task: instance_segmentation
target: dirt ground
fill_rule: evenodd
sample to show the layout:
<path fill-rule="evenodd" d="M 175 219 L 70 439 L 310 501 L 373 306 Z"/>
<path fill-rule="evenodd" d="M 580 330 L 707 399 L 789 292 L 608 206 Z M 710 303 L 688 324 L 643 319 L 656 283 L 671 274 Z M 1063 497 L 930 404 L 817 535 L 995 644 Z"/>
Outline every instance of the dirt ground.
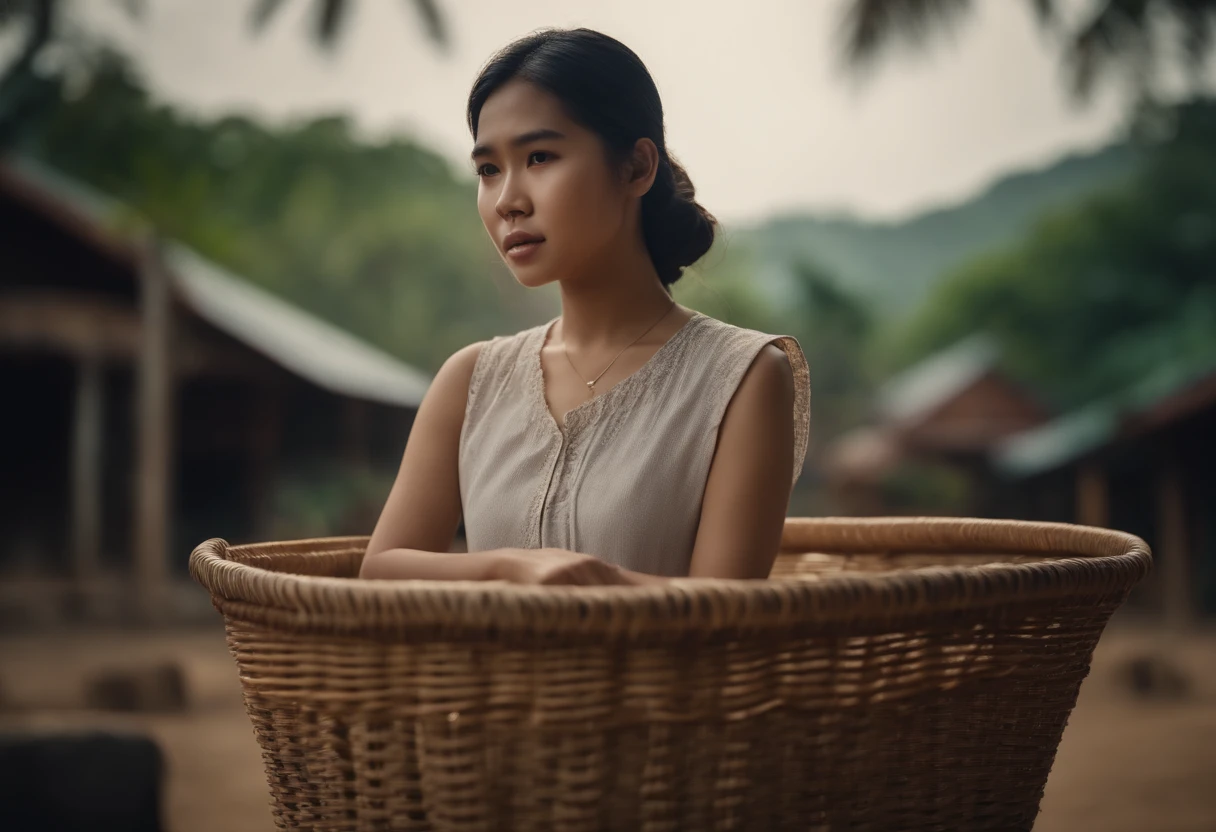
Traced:
<path fill-rule="evenodd" d="M 68 729 L 102 727 L 146 731 L 155 737 L 169 758 L 166 819 L 169 832 L 267 832 L 273 828 L 259 752 L 242 708 L 235 668 L 225 648 L 220 628 L 169 633 L 103 632 L 0 636 L 0 690 L 6 707 L 0 713 L 0 730 L 19 728 Z M 1115 623 L 1105 634 L 1061 745 L 1047 788 L 1035 832 L 1094 830 L 1113 832 L 1213 832 L 1216 828 L 1216 630 L 1167 638 L 1143 626 Z M 186 670 L 191 698 L 190 710 L 180 715 L 118 715 L 79 709 L 81 681 L 96 668 L 163 659 L 177 660 Z M 1191 679 L 1190 694 L 1176 700 L 1138 698 L 1124 680 L 1126 662 L 1134 656 L 1162 654 Z"/>

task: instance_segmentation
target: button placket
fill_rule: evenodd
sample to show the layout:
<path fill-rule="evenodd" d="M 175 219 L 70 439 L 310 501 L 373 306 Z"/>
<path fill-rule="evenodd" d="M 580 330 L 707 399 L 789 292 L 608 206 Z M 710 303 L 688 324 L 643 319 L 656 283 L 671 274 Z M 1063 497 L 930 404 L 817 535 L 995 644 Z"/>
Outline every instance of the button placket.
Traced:
<path fill-rule="evenodd" d="M 573 487 L 572 482 L 575 463 L 578 458 L 586 426 L 595 421 L 602 407 L 597 405 L 570 412 L 565 423 L 565 430 L 550 472 L 550 482 L 546 489 L 542 517 L 548 517 L 548 524 L 552 528 L 564 527 L 563 519 L 570 511 L 568 504 Z M 574 543 L 569 540 L 558 540 L 557 545 L 568 546 Z"/>
<path fill-rule="evenodd" d="M 538 513 L 536 533 L 539 548 L 545 548 L 544 531 L 544 523 L 549 503 L 549 497 L 552 491 L 554 476 L 563 457 L 567 443 L 565 437 L 559 433 L 557 440 L 558 444 L 550 456 L 548 464 L 549 470 L 543 494 L 540 501 L 540 509 Z"/>

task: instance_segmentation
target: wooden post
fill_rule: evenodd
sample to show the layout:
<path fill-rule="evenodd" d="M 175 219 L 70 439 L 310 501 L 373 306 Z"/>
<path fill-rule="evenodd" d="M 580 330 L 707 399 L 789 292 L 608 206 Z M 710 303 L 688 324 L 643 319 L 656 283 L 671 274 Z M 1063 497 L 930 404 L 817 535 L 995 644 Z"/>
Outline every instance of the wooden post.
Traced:
<path fill-rule="evenodd" d="M 102 471 L 101 465 L 103 409 L 103 380 L 101 360 L 96 354 L 86 354 L 78 361 L 74 415 L 72 455 L 72 495 L 70 528 L 73 560 L 73 578 L 79 591 L 86 592 L 99 576 L 100 558 Z"/>
<path fill-rule="evenodd" d="M 137 485 L 135 531 L 135 573 L 139 605 L 146 620 L 153 621 L 161 616 L 166 586 L 170 512 L 172 505 L 172 405 L 174 389 L 171 349 L 172 323 L 172 299 L 168 276 L 162 268 L 158 243 L 154 238 L 144 246 L 140 272 L 141 284 L 141 338 L 136 391 L 137 403 Z"/>
<path fill-rule="evenodd" d="M 343 402 L 344 427 L 344 454 L 347 465 L 351 470 L 364 470 L 368 462 L 368 457 L 366 445 L 366 433 L 367 409 L 365 404 L 361 399 L 349 398 Z"/>
<path fill-rule="evenodd" d="M 1081 464 L 1077 471 L 1076 487 L 1077 521 L 1083 525 L 1103 527 L 1109 527 L 1109 501 L 1107 480 L 1098 463 L 1091 460 Z"/>
<path fill-rule="evenodd" d="M 1162 572 L 1164 615 L 1167 627 L 1174 631 L 1187 629 L 1191 620 L 1189 589 L 1188 547 L 1186 530 L 1185 499 L 1181 470 L 1176 452 L 1172 450 L 1164 454 L 1158 478 L 1158 513 L 1159 537 L 1157 554 Z"/>
<path fill-rule="evenodd" d="M 274 486 L 281 432 L 281 398 L 284 394 L 279 386 L 266 385 L 256 395 L 250 432 L 251 446 L 248 451 L 253 464 L 249 480 L 250 511 L 254 534 L 261 539 L 272 532 Z"/>

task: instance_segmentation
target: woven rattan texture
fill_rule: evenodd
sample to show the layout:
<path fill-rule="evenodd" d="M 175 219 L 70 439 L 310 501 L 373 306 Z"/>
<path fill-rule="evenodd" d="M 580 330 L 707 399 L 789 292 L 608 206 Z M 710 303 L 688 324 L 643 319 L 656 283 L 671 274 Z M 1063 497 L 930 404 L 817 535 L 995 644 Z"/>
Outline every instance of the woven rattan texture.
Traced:
<path fill-rule="evenodd" d="M 190 566 L 224 615 L 255 733 L 263 749 L 276 822 L 282 828 L 381 830 L 1031 829 L 1055 751 L 1103 626 L 1151 561 L 1143 542 L 1124 534 L 1076 527 L 973 521 L 789 521 L 774 581 L 761 582 L 685 581 L 659 588 L 537 588 L 491 585 L 353 581 L 366 540 L 354 538 L 234 547 L 212 540 L 196 549 Z"/>

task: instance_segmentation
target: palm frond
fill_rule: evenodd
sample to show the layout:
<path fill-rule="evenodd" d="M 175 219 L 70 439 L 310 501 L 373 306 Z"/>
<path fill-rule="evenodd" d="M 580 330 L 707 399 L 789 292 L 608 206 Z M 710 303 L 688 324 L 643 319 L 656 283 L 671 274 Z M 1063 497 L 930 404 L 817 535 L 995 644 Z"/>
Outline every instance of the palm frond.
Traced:
<path fill-rule="evenodd" d="M 136 19 L 144 17 L 147 11 L 147 0 L 113 0 L 130 18 Z"/>
<path fill-rule="evenodd" d="M 31 0 L 0 0 L 0 28 L 23 17 L 28 13 Z"/>
<path fill-rule="evenodd" d="M 315 0 L 317 8 L 313 24 L 313 36 L 318 45 L 327 48 L 333 47 L 340 38 L 354 4 L 353 0 Z M 441 47 L 449 46 L 449 36 L 446 19 L 437 0 L 409 0 L 421 19 L 425 34 L 432 42 Z M 251 28 L 256 32 L 262 31 L 285 4 L 283 0 L 254 0 L 249 17 Z"/>
<path fill-rule="evenodd" d="M 1070 72 L 1073 92 L 1082 101 L 1090 96 L 1099 77 L 1117 64 L 1133 64 L 1129 70 L 1138 83 L 1146 83 L 1154 57 L 1151 23 L 1148 13 L 1151 0 L 1110 0 L 1097 9 L 1089 21 L 1078 29 L 1065 48 L 1064 61 Z"/>
<path fill-rule="evenodd" d="M 333 47 L 336 43 L 339 34 L 344 22 L 348 17 L 350 4 L 349 0 L 319 0 L 319 4 L 314 35 L 318 43 L 324 47 Z"/>
<path fill-rule="evenodd" d="M 1046 29 L 1053 28 L 1058 21 L 1057 10 L 1055 0 L 1028 0 L 1033 15 L 1037 24 L 1042 28 Z"/>
<path fill-rule="evenodd" d="M 1178 23 L 1180 44 L 1183 53 L 1189 64 L 1188 68 L 1195 75 L 1199 75 L 1205 67 L 1214 45 L 1213 34 L 1216 27 L 1216 0 L 1168 0 L 1168 7 Z"/>
<path fill-rule="evenodd" d="M 443 14 L 436 0 L 412 0 L 412 4 L 422 20 L 425 32 L 432 42 L 441 47 L 447 47 L 450 43 L 446 19 Z"/>
<path fill-rule="evenodd" d="M 1099 80 L 1116 72 L 1130 85 L 1136 97 L 1152 96 L 1158 62 L 1166 55 L 1163 46 L 1177 46 L 1168 59 L 1180 62 L 1197 82 L 1216 47 L 1216 0 L 1093 0 L 1088 17 L 1077 24 L 1067 19 L 1060 0 L 1025 0 L 1038 27 L 1055 35 L 1074 96 L 1082 102 L 1090 97 Z M 841 51 L 846 67 L 855 72 L 870 68 L 876 59 L 897 45 L 925 47 L 932 37 L 949 30 L 977 5 L 971 0 L 850 0 L 841 19 Z"/>
<path fill-rule="evenodd" d="M 954 27 L 973 7 L 972 0 L 854 0 L 846 6 L 840 24 L 843 57 L 846 65 L 854 69 L 863 69 L 871 65 L 897 41 L 916 47 L 923 47 L 933 35 Z"/>
<path fill-rule="evenodd" d="M 256 32 L 261 32 L 283 4 L 283 0 L 257 0 L 251 8 L 249 20 L 251 28 Z"/>

